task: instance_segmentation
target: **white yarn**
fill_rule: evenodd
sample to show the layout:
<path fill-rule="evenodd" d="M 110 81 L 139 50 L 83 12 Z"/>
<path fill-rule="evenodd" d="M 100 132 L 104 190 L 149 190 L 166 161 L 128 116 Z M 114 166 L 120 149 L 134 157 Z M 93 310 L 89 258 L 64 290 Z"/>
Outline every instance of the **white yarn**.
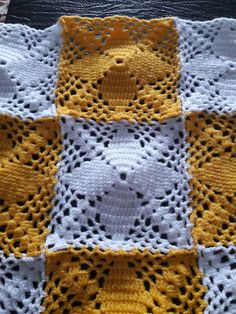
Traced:
<path fill-rule="evenodd" d="M 148 248 L 152 251 L 159 249 L 164 251 L 173 248 L 187 248 L 191 246 L 190 225 L 188 218 L 190 211 L 188 207 L 188 178 L 186 166 L 186 143 L 182 118 L 171 119 L 161 124 L 155 122 L 151 125 L 137 123 L 133 124 L 123 121 L 119 123 L 114 122 L 109 124 L 64 117 L 61 123 L 61 131 L 64 136 L 62 153 L 57 176 L 58 180 L 56 188 L 55 205 L 52 211 L 51 232 L 46 241 L 46 246 L 53 250 L 61 249 L 71 245 L 78 247 L 85 245 L 91 247 L 98 245 L 102 248 L 122 249 L 129 250 L 133 248 L 143 249 Z"/>
<path fill-rule="evenodd" d="M 191 111 L 200 111 L 205 110 L 209 112 L 214 112 L 218 114 L 236 112 L 236 20 L 232 19 L 221 18 L 205 22 L 189 21 L 176 18 L 176 24 L 179 34 L 179 44 L 181 67 L 180 93 L 184 112 Z"/>
<path fill-rule="evenodd" d="M 12 256 L 6 257 L 1 252 L 0 257 L 0 314 L 12 314 L 10 313 L 30 314 L 41 313 L 42 310 L 40 305 L 44 294 L 43 289 L 43 284 L 45 280 L 44 271 L 44 257 L 25 257 L 18 259 Z"/>
<path fill-rule="evenodd" d="M 23 118 L 36 118 L 55 115 L 54 94 L 57 70 L 57 66 L 59 55 L 59 49 L 61 41 L 59 25 L 55 25 L 42 31 L 33 29 L 22 25 L 11 25 L 5 24 L 0 26 L 0 114 L 9 114 Z"/>
<path fill-rule="evenodd" d="M 236 313 L 236 247 L 231 244 L 228 248 L 221 246 L 209 248 L 204 248 L 203 246 L 199 246 L 199 264 L 200 270 L 204 273 L 203 284 L 207 286 L 208 288 L 204 299 L 208 302 L 208 306 L 205 311 L 205 314 L 231 314 Z"/>
<path fill-rule="evenodd" d="M 45 248 L 54 251 L 70 247 L 93 247 L 98 246 L 102 249 L 124 250 L 128 251 L 134 249 L 166 252 L 170 249 L 192 249 L 192 243 L 189 201 L 189 183 L 186 136 L 183 116 L 167 120 L 161 124 L 157 122 L 131 124 L 126 121 L 108 123 L 91 121 L 64 116 L 60 122 L 63 148 L 58 165 L 57 182 L 55 189 L 54 205 L 51 211 L 50 233 L 46 239 Z M 179 46 L 181 77 L 179 89 L 183 112 L 200 111 L 231 114 L 236 111 L 236 20 L 222 18 L 204 22 L 195 22 L 174 18 L 179 34 Z M 30 118 L 34 119 L 56 115 L 54 100 L 54 94 L 58 71 L 59 51 L 62 42 L 60 25 L 56 25 L 41 31 L 24 26 L 2 24 L 0 28 L 0 114 L 8 114 L 26 119 Z M 23 257 L 19 259 L 0 253 L 0 314 L 31 314 L 43 312 L 41 305 L 44 294 L 43 287 L 45 280 L 45 257 Z M 209 248 L 198 247 L 199 266 L 203 274 L 203 284 L 209 287 L 204 298 L 209 303 L 204 314 L 236 313 L 236 247 L 231 244 L 228 248 L 221 246 Z"/>

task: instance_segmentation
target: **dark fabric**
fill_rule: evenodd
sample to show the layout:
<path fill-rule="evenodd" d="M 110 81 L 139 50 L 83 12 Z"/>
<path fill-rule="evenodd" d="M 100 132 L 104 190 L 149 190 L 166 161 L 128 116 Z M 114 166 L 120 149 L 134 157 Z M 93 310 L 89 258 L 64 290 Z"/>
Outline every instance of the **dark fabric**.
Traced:
<path fill-rule="evenodd" d="M 76 15 L 93 17 L 95 16 L 122 15 L 135 16 L 139 18 L 151 18 L 169 16 L 176 16 L 187 19 L 202 20 L 212 19 L 218 17 L 229 17 L 236 18 L 236 0 L 181 0 L 177 1 L 167 0 L 125 0 L 127 1 L 121 0 L 11 0 L 6 22 L 11 23 L 22 23 L 37 28 L 42 28 L 42 29 L 51 25 L 62 15 Z"/>

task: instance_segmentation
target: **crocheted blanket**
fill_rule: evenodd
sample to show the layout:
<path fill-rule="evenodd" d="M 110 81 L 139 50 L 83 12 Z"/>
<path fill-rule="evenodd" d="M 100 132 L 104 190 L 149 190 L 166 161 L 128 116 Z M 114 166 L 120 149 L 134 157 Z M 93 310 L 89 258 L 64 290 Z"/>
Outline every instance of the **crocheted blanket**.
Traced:
<path fill-rule="evenodd" d="M 36 313 L 65 314 L 124 313 L 128 314 L 199 313 L 236 313 L 236 64 L 236 20 L 221 18 L 205 22 L 195 22 L 173 18 L 146 20 L 117 16 L 104 18 L 62 17 L 56 25 L 44 30 L 37 30 L 21 25 L 0 25 L 0 314 Z"/>

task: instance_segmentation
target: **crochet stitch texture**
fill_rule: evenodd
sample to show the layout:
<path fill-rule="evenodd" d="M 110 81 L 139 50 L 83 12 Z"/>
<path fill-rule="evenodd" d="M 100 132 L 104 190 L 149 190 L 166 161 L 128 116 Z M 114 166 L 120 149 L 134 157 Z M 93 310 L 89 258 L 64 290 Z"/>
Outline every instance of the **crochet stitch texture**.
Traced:
<path fill-rule="evenodd" d="M 59 314 L 132 314 L 160 314 L 167 313 L 190 314 L 236 313 L 236 48 L 236 20 L 223 18 L 205 22 L 195 22 L 173 18 L 146 20 L 116 16 L 103 18 L 62 17 L 55 26 L 40 31 L 21 25 L 0 25 L 0 314 L 36 313 Z"/>

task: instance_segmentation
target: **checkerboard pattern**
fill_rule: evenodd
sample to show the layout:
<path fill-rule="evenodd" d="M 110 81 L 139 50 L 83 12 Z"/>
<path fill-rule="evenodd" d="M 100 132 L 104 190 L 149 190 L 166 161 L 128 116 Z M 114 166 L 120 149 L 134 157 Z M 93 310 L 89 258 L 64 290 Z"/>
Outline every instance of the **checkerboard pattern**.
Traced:
<path fill-rule="evenodd" d="M 0 314 L 33 313 L 64 314 L 81 313 L 129 313 L 142 314 L 183 313 L 236 314 L 236 50 L 236 20 L 223 18 L 205 22 L 194 22 L 172 18 L 145 20 L 117 16 L 104 18 L 61 17 L 56 25 L 44 30 L 36 30 L 22 25 L 1 25 L 0 30 Z"/>

